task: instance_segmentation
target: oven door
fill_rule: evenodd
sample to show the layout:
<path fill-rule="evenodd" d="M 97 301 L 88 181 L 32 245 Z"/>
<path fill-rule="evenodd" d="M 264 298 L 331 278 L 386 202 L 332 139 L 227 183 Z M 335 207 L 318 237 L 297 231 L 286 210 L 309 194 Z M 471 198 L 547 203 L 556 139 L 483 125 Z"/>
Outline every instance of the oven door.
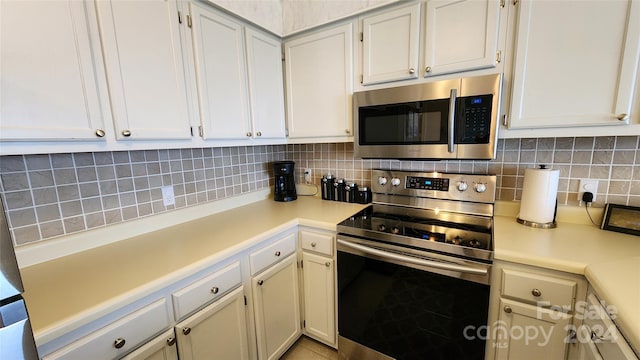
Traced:
<path fill-rule="evenodd" d="M 417 255 L 418 251 L 409 250 L 392 245 L 339 235 L 337 268 L 338 278 L 338 314 L 339 350 L 341 358 L 348 359 L 374 358 L 383 354 L 391 358 L 407 360 L 414 359 L 485 359 L 485 335 L 478 336 L 480 330 L 486 329 L 489 301 L 489 281 L 490 265 L 434 254 L 427 257 Z"/>

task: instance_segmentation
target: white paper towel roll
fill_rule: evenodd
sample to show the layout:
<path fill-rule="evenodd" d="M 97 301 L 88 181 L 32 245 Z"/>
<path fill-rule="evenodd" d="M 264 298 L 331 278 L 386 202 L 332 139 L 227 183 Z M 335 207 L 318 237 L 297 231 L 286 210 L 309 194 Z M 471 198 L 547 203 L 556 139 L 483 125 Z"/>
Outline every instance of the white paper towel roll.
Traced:
<path fill-rule="evenodd" d="M 519 219 L 540 224 L 553 223 L 556 209 L 559 174 L 559 170 L 544 169 L 542 165 L 540 169 L 525 169 L 525 173 L 520 208 L 520 212 Z"/>

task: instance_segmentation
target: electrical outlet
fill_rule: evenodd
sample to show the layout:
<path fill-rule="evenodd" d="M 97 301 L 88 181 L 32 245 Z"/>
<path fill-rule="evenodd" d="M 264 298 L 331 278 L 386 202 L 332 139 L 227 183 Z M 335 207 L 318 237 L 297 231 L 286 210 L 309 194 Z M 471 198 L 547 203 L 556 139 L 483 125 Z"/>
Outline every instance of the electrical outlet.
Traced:
<path fill-rule="evenodd" d="M 581 179 L 580 182 L 578 191 L 577 200 L 578 200 L 580 205 L 582 204 L 582 197 L 585 192 L 590 192 L 593 194 L 593 198 L 592 202 L 595 202 L 597 193 L 598 185 L 598 180 L 588 179 Z"/>
<path fill-rule="evenodd" d="M 305 183 L 310 184 L 312 181 L 312 170 L 309 168 L 305 168 L 304 173 L 304 177 Z"/>
<path fill-rule="evenodd" d="M 163 201 L 164 206 L 174 205 L 175 204 L 175 200 L 173 188 L 172 186 L 165 186 L 161 188 Z"/>

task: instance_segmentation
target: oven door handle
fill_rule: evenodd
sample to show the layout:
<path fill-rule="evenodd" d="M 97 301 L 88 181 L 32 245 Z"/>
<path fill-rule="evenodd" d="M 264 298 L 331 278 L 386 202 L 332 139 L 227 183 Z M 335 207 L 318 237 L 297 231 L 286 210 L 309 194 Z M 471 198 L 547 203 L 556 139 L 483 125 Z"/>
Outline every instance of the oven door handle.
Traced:
<path fill-rule="evenodd" d="M 445 263 L 408 256 L 388 252 L 362 245 L 338 239 L 337 243 L 344 246 L 369 254 L 385 258 L 423 266 L 432 268 L 482 275 L 487 275 L 487 269 L 483 269 L 455 264 L 449 263 Z"/>

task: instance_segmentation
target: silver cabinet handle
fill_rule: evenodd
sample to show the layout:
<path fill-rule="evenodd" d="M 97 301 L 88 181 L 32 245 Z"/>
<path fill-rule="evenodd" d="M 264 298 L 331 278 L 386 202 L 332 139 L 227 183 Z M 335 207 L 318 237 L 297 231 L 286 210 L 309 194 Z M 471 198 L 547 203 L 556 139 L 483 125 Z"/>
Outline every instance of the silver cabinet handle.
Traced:
<path fill-rule="evenodd" d="M 450 96 L 449 112 L 448 123 L 448 152 L 453 154 L 454 150 L 454 136 L 455 114 L 455 110 L 457 94 L 457 89 L 451 89 Z"/>
<path fill-rule="evenodd" d="M 533 290 L 532 288 L 531 294 L 535 297 L 540 297 L 542 295 L 541 290 L 540 290 L 536 288 L 534 288 Z"/>
<path fill-rule="evenodd" d="M 130 137 L 132 133 L 131 132 L 130 130 L 124 130 L 120 133 L 125 137 Z"/>
<path fill-rule="evenodd" d="M 624 113 L 620 114 L 617 117 L 618 120 L 623 121 L 627 120 L 628 116 L 628 114 Z"/>
<path fill-rule="evenodd" d="M 431 67 L 429 66 L 428 65 L 425 69 L 425 72 L 428 73 L 432 71 Z"/>
<path fill-rule="evenodd" d="M 263 286 L 264 281 L 262 280 L 260 280 L 256 283 L 261 286 L 262 284 Z"/>
<path fill-rule="evenodd" d="M 171 337 L 166 340 L 168 346 L 172 346 L 176 344 L 176 340 L 175 337 Z"/>
<path fill-rule="evenodd" d="M 125 345 L 126 341 L 125 339 L 121 338 L 117 338 L 114 342 L 114 346 L 116 349 L 120 349 L 121 348 Z"/>
<path fill-rule="evenodd" d="M 325 261 L 325 266 L 328 267 L 330 267 L 331 264 L 328 260 L 326 263 Z"/>
<path fill-rule="evenodd" d="M 246 135 L 247 137 L 251 137 L 252 135 L 252 133 L 251 132 L 247 132 Z"/>
<path fill-rule="evenodd" d="M 317 243 L 316 242 L 312 242 L 311 244 L 312 245 L 310 246 L 315 248 L 317 245 Z"/>
<path fill-rule="evenodd" d="M 415 69 L 414 68 L 410 68 L 409 70 L 409 74 L 415 74 Z"/>
<path fill-rule="evenodd" d="M 256 134 L 258 137 L 262 136 L 262 134 L 259 130 Z"/>
<path fill-rule="evenodd" d="M 185 336 L 186 335 L 190 334 L 191 330 L 191 328 L 190 327 L 186 327 L 182 329 L 182 332 Z"/>
<path fill-rule="evenodd" d="M 219 288 L 218 287 L 214 287 L 210 289 L 211 293 L 216 294 L 218 294 L 219 290 Z"/>
<path fill-rule="evenodd" d="M 487 270 L 485 269 L 472 267 L 450 263 L 428 260 L 384 251 L 338 239 L 337 243 L 350 248 L 369 254 L 413 264 L 439 269 L 448 270 L 481 275 L 487 275 Z"/>
<path fill-rule="evenodd" d="M 276 251 L 274 255 L 277 257 L 278 257 L 282 254 L 281 253 L 280 251 Z"/>
<path fill-rule="evenodd" d="M 97 129 L 95 132 L 95 134 L 96 136 L 101 138 L 105 136 L 106 134 L 104 130 L 102 129 Z"/>
<path fill-rule="evenodd" d="M 508 314 L 512 313 L 512 308 L 510 306 L 506 305 L 504 308 L 504 312 L 506 313 L 510 313 Z"/>

